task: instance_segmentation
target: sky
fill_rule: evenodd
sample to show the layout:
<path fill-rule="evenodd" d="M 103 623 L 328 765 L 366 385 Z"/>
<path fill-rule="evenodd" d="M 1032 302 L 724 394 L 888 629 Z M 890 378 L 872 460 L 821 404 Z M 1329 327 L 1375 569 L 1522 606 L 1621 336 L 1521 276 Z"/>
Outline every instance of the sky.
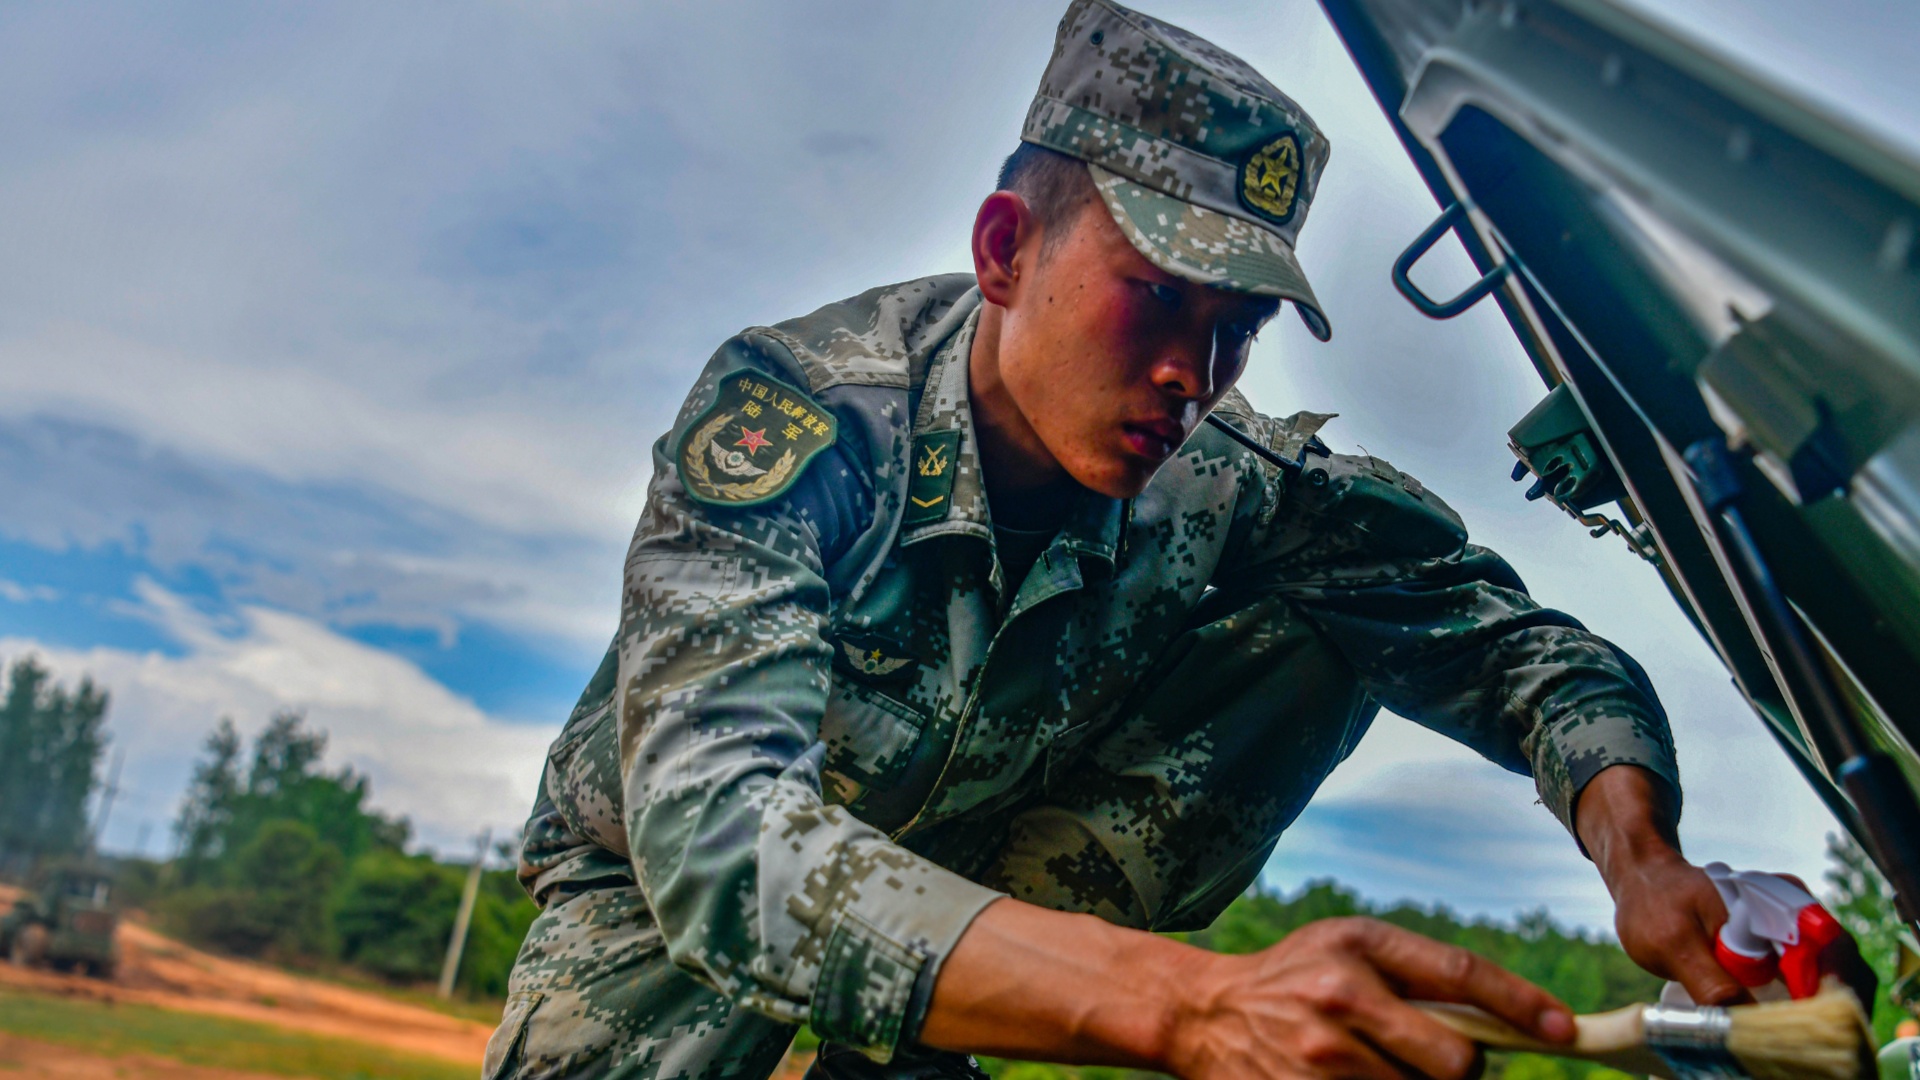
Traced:
<path fill-rule="evenodd" d="M 192 762 L 220 716 L 252 733 L 277 709 L 298 709 L 331 736 L 331 757 L 371 776 L 375 805 L 409 817 L 424 848 L 457 854 L 480 829 L 515 833 L 532 800 L 543 752 L 615 629 L 622 558 L 648 478 L 648 454 L 713 348 L 740 328 L 789 318 L 877 284 L 966 268 L 970 218 L 1016 134 L 1050 47 L 1058 5 L 1006 0 L 964 5 L 855 0 L 303 5 L 17 3 L 0 6 L 0 637 L 0 660 L 35 655 L 68 682 L 88 675 L 113 693 L 108 727 L 125 763 L 104 846 L 162 856 Z M 1324 437 L 1389 459 L 1446 497 L 1548 605 L 1571 612 L 1645 663 L 1672 714 L 1687 794 L 1682 836 L 1693 856 L 1817 877 L 1831 820 L 1778 752 L 1652 573 L 1616 539 L 1599 540 L 1510 484 L 1505 432 L 1545 391 L 1491 304 L 1445 324 L 1421 319 L 1390 289 L 1387 267 L 1437 211 L 1315 5 L 1169 0 L 1146 8 L 1237 51 L 1308 108 L 1335 148 L 1299 250 L 1336 331 L 1324 346 L 1287 318 L 1262 335 L 1241 388 L 1266 412 L 1338 411 Z M 1381 900 L 1406 898 L 1499 917 L 1546 904 L 1562 921 L 1602 929 L 1612 921 L 1605 888 L 1523 779 L 1398 718 L 1385 717 L 1281 843 L 1265 879 L 1280 890 L 1332 875 Z M 1899 48 L 1920 26 L 1895 5 L 1693 0 L 1660 10 L 1900 146 L 1920 145 L 1902 111 L 1920 89 Z M 1468 280 L 1467 264 L 1449 241 L 1420 270 L 1431 293 Z"/>

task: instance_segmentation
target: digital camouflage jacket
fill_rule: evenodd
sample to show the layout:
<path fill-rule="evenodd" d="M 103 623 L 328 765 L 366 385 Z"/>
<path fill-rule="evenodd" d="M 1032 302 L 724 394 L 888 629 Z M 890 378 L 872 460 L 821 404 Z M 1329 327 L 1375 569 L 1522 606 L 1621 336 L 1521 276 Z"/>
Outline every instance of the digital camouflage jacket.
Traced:
<path fill-rule="evenodd" d="M 638 883 L 674 963 L 739 1006 L 799 1024 L 883 1059 L 916 1030 L 931 974 L 981 908 L 1003 894 L 1153 930 L 1202 927 L 1253 880 L 1280 834 L 1382 706 L 1467 744 L 1500 766 L 1534 776 L 1543 803 L 1566 824 L 1581 785 L 1612 763 L 1644 765 L 1679 789 L 1667 722 L 1637 665 L 1566 615 L 1537 607 L 1501 558 L 1469 543 L 1459 517 L 1416 481 L 1373 457 L 1330 456 L 1323 485 L 1296 483 L 1204 425 L 1134 501 L 1083 493 L 1064 528 L 1021 583 L 1002 579 L 968 412 L 967 358 L 981 301 L 968 274 L 883 287 L 784 324 L 748 330 L 719 348 L 654 454 L 655 477 L 626 561 L 622 625 L 605 661 L 551 751 L 520 874 L 537 900 L 607 882 Z M 1219 410 L 1243 429 L 1291 456 L 1325 417 L 1265 418 L 1234 393 Z"/>

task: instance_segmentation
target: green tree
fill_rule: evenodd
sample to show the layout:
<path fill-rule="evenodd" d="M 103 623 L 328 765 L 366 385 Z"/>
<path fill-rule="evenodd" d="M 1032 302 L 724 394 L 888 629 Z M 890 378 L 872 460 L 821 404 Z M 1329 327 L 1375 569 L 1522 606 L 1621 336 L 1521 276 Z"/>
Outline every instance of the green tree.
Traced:
<path fill-rule="evenodd" d="M 218 884 L 229 874 L 231 853 L 240 851 L 269 823 L 284 820 L 300 821 L 349 862 L 372 848 L 401 849 L 410 831 L 405 819 L 390 818 L 368 807 L 368 780 L 349 766 L 330 772 L 322 768 L 327 740 L 325 733 L 308 729 L 300 712 L 276 713 L 255 740 L 252 755 L 242 772 L 243 744 L 231 721 L 223 718 L 206 742 L 206 757 L 197 764 L 174 830 L 180 839 L 182 879 L 191 884 Z"/>
<path fill-rule="evenodd" d="M 369 852 L 397 854 L 407 839 L 408 824 L 368 807 L 369 782 L 349 766 L 330 771 L 324 767 L 326 735 L 307 727 L 299 712 L 274 715 L 255 739 L 250 757 L 232 721 L 223 719 L 207 739 L 205 756 L 197 765 L 175 827 L 181 844 L 177 880 L 185 887 L 160 904 L 167 920 L 191 939 L 241 954 L 304 959 L 332 958 L 336 951 L 333 922 L 335 894 L 344 869 Z"/>
<path fill-rule="evenodd" d="M 312 828 L 299 821 L 284 819 L 268 822 L 231 858 L 227 884 L 194 886 L 174 896 L 166 907 L 171 920 L 194 939 L 235 953 L 291 961 L 309 961 L 333 955 L 329 901 L 340 874 L 341 858 L 337 848 L 319 837 Z"/>
<path fill-rule="evenodd" d="M 1824 904 L 1858 942 L 1862 955 L 1880 979 L 1871 1011 L 1877 1043 L 1883 1044 L 1893 1038 L 1893 1029 L 1907 1014 L 1888 996 L 1897 967 L 1901 922 L 1894 905 L 1892 891 L 1863 849 L 1849 836 L 1829 834 L 1826 841 L 1829 866 L 1824 875 L 1830 889 Z"/>
<path fill-rule="evenodd" d="M 457 869 L 441 865 L 424 856 L 407 856 L 385 849 L 364 855 L 353 864 L 333 913 L 343 960 L 395 982 L 421 982 L 438 976 L 462 889 L 462 876 Z"/>
<path fill-rule="evenodd" d="M 487 871 L 484 876 L 458 981 L 470 993 L 481 996 L 504 996 L 512 965 L 532 923 L 539 911 L 510 871 Z"/>
<path fill-rule="evenodd" d="M 84 677 L 72 692 L 52 681 L 47 670 L 30 656 L 13 663 L 0 704 L 0 869 L 23 874 L 42 858 L 80 853 L 89 847 L 87 804 L 97 784 L 97 767 L 106 745 L 104 725 L 109 695 Z"/>
<path fill-rule="evenodd" d="M 466 875 L 466 867 L 437 863 L 425 855 L 407 856 L 380 849 L 358 859 L 343 886 L 333 913 L 343 959 L 365 970 L 399 983 L 432 981 L 439 974 Z M 483 876 L 456 985 L 476 996 L 503 996 L 512 962 L 537 910 L 509 872 L 489 871 Z"/>
<path fill-rule="evenodd" d="M 224 849 L 243 782 L 238 769 L 243 744 L 230 718 L 222 718 L 205 743 L 207 757 L 195 765 L 187 793 L 174 827 L 179 847 L 178 866 L 183 882 L 202 883 L 213 879 L 216 859 Z"/>

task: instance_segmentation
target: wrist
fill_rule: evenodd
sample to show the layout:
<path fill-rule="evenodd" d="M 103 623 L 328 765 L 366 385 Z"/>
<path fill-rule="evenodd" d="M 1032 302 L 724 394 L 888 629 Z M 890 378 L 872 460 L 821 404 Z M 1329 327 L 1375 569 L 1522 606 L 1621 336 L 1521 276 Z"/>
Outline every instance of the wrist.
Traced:
<path fill-rule="evenodd" d="M 1596 774 L 1579 793 L 1575 815 L 1576 835 L 1611 890 L 1637 870 L 1685 861 L 1679 846 L 1665 780 L 1644 768 L 1614 765 Z"/>
<path fill-rule="evenodd" d="M 1157 1006 L 1156 1038 L 1148 1056 L 1154 1069 L 1173 1075 L 1192 1075 L 1191 1035 L 1201 1030 L 1209 1018 L 1215 1015 L 1222 993 L 1221 966 L 1226 957 L 1196 947 L 1181 945 L 1178 953 L 1172 955 L 1167 978 L 1161 984 L 1162 989 Z"/>
<path fill-rule="evenodd" d="M 989 905 L 973 922 L 942 966 L 919 1036 L 921 1043 L 937 1049 L 1166 1071 L 1175 1054 L 1192 986 L 1219 981 L 1205 977 L 1213 954 L 1151 933 L 1115 926 L 1090 915 L 1055 912 L 1008 898 Z"/>

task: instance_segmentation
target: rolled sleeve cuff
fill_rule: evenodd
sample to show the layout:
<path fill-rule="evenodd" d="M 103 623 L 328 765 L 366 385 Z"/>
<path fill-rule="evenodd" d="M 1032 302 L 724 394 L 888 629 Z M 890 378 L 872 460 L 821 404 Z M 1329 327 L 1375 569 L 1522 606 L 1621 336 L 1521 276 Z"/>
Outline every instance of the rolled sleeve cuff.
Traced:
<path fill-rule="evenodd" d="M 1580 845 L 1574 813 L 1581 790 L 1600 772 L 1615 765 L 1633 765 L 1645 768 L 1665 781 L 1671 792 L 1675 814 L 1679 814 L 1682 792 L 1669 729 L 1663 717 L 1639 708 L 1616 705 L 1606 709 L 1584 709 L 1553 724 L 1535 772 L 1536 786 L 1542 800 Z"/>
<path fill-rule="evenodd" d="M 870 891 L 844 909 L 828 939 L 810 1003 L 810 1025 L 821 1038 L 857 1048 L 879 1063 L 888 1062 L 898 1046 L 917 1037 L 939 968 L 978 913 L 1003 895 L 917 857 L 911 868 L 897 874 L 888 888 Z"/>

